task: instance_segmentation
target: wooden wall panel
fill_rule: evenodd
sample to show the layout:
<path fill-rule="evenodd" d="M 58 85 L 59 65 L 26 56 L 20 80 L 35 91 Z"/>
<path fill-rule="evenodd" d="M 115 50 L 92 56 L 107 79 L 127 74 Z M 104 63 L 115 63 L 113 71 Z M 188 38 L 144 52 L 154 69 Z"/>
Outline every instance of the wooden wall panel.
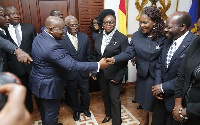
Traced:
<path fill-rule="evenodd" d="M 63 13 L 63 17 L 65 17 L 69 14 L 68 13 L 67 1 L 58 1 L 60 2 L 56 1 L 54 1 L 48 2 L 50 1 L 45 1 L 39 0 L 39 5 L 40 13 L 41 23 L 43 27 L 45 25 L 45 21 L 48 16 L 49 16 L 51 11 L 54 10 L 59 10 Z"/>
<path fill-rule="evenodd" d="M 88 35 L 91 41 L 92 47 L 93 50 L 93 43 L 91 35 L 92 33 L 90 27 L 89 29 L 90 22 L 93 18 L 97 17 L 102 10 L 103 10 L 104 6 L 104 1 L 102 0 L 78 0 L 79 12 L 79 20 L 80 26 L 79 28 L 80 32 L 84 33 Z"/>

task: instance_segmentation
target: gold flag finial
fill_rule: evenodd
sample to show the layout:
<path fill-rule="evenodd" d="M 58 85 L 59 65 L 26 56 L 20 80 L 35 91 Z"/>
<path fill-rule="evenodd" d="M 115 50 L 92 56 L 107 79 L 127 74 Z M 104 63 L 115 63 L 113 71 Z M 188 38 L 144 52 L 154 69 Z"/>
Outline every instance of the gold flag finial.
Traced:
<path fill-rule="evenodd" d="M 162 6 L 163 7 L 158 7 L 160 10 L 162 14 L 163 19 L 166 20 L 167 18 L 166 11 L 170 8 L 171 4 L 171 0 L 169 0 L 167 1 L 167 5 L 165 4 L 165 0 L 159 0 L 159 1 Z"/>
<path fill-rule="evenodd" d="M 139 13 L 137 17 L 136 18 L 138 21 L 139 19 L 139 18 L 144 7 L 148 2 L 148 0 L 142 0 L 142 3 L 140 5 L 139 0 L 136 0 L 135 5 L 136 5 L 136 9 L 137 9 Z"/>

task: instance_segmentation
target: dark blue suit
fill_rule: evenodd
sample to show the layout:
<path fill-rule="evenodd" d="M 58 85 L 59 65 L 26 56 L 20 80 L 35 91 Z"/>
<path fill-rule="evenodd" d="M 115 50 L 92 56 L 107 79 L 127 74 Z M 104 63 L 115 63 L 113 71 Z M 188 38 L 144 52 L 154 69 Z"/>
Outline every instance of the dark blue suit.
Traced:
<path fill-rule="evenodd" d="M 65 78 L 66 78 L 67 84 L 66 82 L 65 95 L 65 99 L 67 99 L 69 98 L 68 102 L 70 105 L 73 111 L 78 112 L 79 112 L 82 110 L 88 110 L 89 108 L 90 99 L 89 98 L 89 76 L 88 78 L 89 73 L 88 71 L 84 72 L 75 72 L 67 71 Z M 91 62 L 92 60 L 92 54 L 90 41 L 88 36 L 85 34 L 79 32 L 77 33 L 78 45 L 78 50 L 75 49 L 66 32 L 63 40 L 58 41 L 68 52 L 68 53 L 71 57 L 77 61 L 82 62 Z M 81 103 L 79 103 L 78 94 L 78 87 L 80 90 L 81 95 L 80 97 Z"/>
<path fill-rule="evenodd" d="M 154 84 L 155 73 L 155 66 L 161 53 L 164 43 L 168 40 L 164 37 L 160 38 L 154 42 L 150 36 L 149 38 L 147 34 L 142 33 L 141 29 L 138 30 L 138 31 L 134 33 L 129 45 L 126 49 L 126 50 L 122 52 L 118 55 L 114 56 L 115 60 L 115 64 L 116 63 L 129 60 L 135 57 L 135 61 L 137 70 L 136 92 L 135 97 L 136 101 L 146 110 L 148 111 L 152 111 L 154 106 L 155 101 L 155 97 L 153 97 L 153 94 L 151 89 Z"/>
<path fill-rule="evenodd" d="M 60 99 L 64 91 L 64 82 L 63 77 L 67 75 L 68 74 L 62 74 L 64 70 L 77 71 L 97 71 L 98 65 L 96 62 L 78 62 L 74 60 L 62 46 L 62 45 L 58 43 L 55 39 L 45 32 L 40 33 L 42 34 L 37 35 L 33 42 L 32 49 L 33 66 L 30 75 L 30 87 L 32 91 L 32 93 L 38 97 L 40 101 L 40 111 L 43 124 L 44 125 L 57 125 L 58 123 L 58 117 L 59 111 Z"/>
<path fill-rule="evenodd" d="M 196 36 L 190 32 L 185 36 L 185 37 L 179 47 L 174 54 L 168 66 L 168 69 L 166 66 L 166 62 L 167 54 L 172 42 L 168 42 L 164 45 L 162 53 L 156 66 L 155 79 L 155 83 L 156 85 L 162 83 L 162 88 L 164 92 L 163 96 L 164 98 L 164 100 L 163 101 L 159 100 L 157 100 L 153 115 L 153 119 L 156 118 L 155 119 L 155 125 L 159 124 L 160 125 L 165 124 L 165 122 L 164 123 L 160 122 L 160 123 L 157 121 L 165 121 L 166 119 L 167 118 L 166 114 L 167 112 L 170 116 L 171 117 L 172 116 L 171 113 L 173 111 L 174 105 L 174 101 L 175 101 L 174 97 L 174 93 L 175 83 L 177 79 L 177 74 L 182 60 L 189 47 L 194 40 L 194 39 L 198 37 Z M 159 120 L 156 119 L 159 117 Z M 153 121 L 153 125 L 154 123 L 154 119 Z M 165 120 L 161 119 L 164 118 Z"/>

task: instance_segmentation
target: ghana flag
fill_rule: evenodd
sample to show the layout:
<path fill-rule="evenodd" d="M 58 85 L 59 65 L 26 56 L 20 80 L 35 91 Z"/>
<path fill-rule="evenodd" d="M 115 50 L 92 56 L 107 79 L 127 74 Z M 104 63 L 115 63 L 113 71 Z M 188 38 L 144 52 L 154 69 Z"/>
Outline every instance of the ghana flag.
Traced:
<path fill-rule="evenodd" d="M 126 9 L 125 0 L 120 0 L 119 8 L 118 13 L 118 28 L 119 32 L 124 33 L 122 34 L 127 35 L 127 27 L 126 22 L 127 24 L 126 18 L 127 20 L 126 15 Z"/>

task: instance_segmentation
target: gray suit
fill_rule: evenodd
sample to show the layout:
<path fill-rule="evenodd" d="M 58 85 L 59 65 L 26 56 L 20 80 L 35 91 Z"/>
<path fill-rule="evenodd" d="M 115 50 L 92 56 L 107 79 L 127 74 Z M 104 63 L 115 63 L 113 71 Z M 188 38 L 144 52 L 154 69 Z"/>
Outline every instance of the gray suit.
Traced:
<path fill-rule="evenodd" d="M 17 47 L 17 46 L 12 43 L 8 40 L 5 39 L 0 36 L 0 71 L 2 71 L 4 62 L 2 55 L 2 51 L 6 51 L 12 54 Z"/>

